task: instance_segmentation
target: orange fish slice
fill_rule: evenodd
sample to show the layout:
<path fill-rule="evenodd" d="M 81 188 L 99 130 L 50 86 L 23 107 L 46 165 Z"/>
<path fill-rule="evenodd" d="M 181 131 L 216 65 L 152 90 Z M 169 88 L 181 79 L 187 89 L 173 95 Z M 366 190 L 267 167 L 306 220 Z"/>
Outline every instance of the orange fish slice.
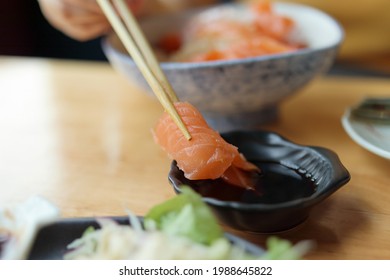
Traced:
<path fill-rule="evenodd" d="M 158 122 L 154 130 L 154 138 L 157 144 L 159 144 L 172 160 L 176 160 L 178 166 L 184 173 L 185 177 L 191 180 L 214 179 L 221 178 L 236 186 L 253 188 L 253 184 L 249 179 L 248 172 L 259 172 L 258 167 L 247 161 L 243 155 L 239 153 L 238 148 L 228 143 L 222 138 L 218 132 L 210 128 L 199 111 L 193 106 L 186 102 L 176 102 L 175 106 L 179 114 L 182 118 L 192 137 L 190 141 L 186 139 L 168 114 L 164 113 Z"/>

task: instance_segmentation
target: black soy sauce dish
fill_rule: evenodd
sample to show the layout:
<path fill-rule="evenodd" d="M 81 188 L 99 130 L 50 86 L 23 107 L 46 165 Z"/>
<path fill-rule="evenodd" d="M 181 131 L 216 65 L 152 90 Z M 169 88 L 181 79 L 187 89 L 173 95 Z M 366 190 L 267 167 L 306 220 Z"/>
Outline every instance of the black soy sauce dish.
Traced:
<path fill-rule="evenodd" d="M 233 131 L 221 134 L 223 138 L 228 142 L 238 147 L 239 151 L 251 162 L 259 166 L 262 171 L 258 176 L 255 190 L 251 190 L 235 187 L 226 183 L 219 179 L 215 180 L 190 180 L 184 177 L 183 172 L 177 168 L 176 161 L 172 162 L 168 178 L 176 193 L 180 193 L 181 185 L 187 185 L 202 195 L 203 199 L 212 209 L 221 223 L 234 229 L 260 233 L 273 233 L 288 230 L 302 223 L 309 215 L 312 208 L 324 200 L 350 180 L 350 174 L 333 151 L 322 147 L 304 146 L 296 144 L 275 133 L 264 131 Z"/>

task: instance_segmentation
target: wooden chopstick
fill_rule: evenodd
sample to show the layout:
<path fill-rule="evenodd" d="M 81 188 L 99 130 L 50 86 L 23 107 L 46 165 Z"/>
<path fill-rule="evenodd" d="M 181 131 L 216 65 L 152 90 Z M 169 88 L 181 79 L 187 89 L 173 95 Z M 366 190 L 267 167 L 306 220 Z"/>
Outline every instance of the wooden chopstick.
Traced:
<path fill-rule="evenodd" d="M 114 0 L 114 3 L 128 29 L 131 30 L 134 41 L 138 43 L 139 48 L 142 52 L 145 59 L 162 85 L 164 87 L 172 102 L 178 101 L 178 98 L 161 68 L 157 59 L 154 53 L 140 28 L 138 23 L 134 16 L 130 11 L 128 7 L 124 1 L 118 0 Z"/>
<path fill-rule="evenodd" d="M 160 67 L 158 62 L 154 54 L 144 36 L 131 12 L 123 2 L 119 0 L 114 0 L 117 9 L 123 18 L 126 26 L 122 22 L 109 0 L 97 0 L 98 3 L 115 31 L 143 75 L 164 108 L 168 113 L 182 132 L 188 141 L 192 138 L 186 126 L 177 111 L 173 103 L 179 100 L 171 86 Z"/>

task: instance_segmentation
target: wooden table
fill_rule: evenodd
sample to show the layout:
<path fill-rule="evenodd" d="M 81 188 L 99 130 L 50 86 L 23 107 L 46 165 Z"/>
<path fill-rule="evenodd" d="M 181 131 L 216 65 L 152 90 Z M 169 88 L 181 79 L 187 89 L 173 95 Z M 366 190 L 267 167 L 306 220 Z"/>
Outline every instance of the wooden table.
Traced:
<path fill-rule="evenodd" d="M 59 207 L 63 217 L 123 215 L 126 207 L 139 215 L 145 214 L 150 207 L 175 195 L 167 180 L 170 160 L 153 141 L 151 129 L 163 111 L 158 102 L 130 84 L 106 63 L 94 63 L 3 57 L 0 60 L 0 205 L 20 202 L 33 195 L 41 195 Z M 342 128 L 340 119 L 345 109 L 367 96 L 390 96 L 390 80 L 356 77 L 323 77 L 315 80 L 301 92 L 283 103 L 279 120 L 263 128 L 277 132 L 297 143 L 324 146 L 335 151 L 352 175 L 351 181 L 315 209 L 309 219 L 301 226 L 279 235 L 293 241 L 311 239 L 317 241 L 317 248 L 306 258 L 311 259 L 390 259 L 390 162 L 370 153 L 353 142 Z M 262 246 L 268 236 L 234 232 Z"/>

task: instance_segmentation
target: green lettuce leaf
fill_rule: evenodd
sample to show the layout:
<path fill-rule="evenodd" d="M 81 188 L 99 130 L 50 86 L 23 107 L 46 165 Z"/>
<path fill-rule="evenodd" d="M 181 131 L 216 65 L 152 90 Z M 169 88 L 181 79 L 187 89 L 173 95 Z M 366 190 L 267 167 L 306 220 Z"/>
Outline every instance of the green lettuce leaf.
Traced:
<path fill-rule="evenodd" d="M 196 242 L 208 245 L 220 238 L 223 237 L 223 232 L 210 208 L 203 202 L 201 196 L 188 187 L 185 186 L 181 188 L 181 194 L 166 201 L 152 208 L 145 217 L 144 224 L 146 229 L 155 229 L 160 230 L 168 234 L 175 235 L 184 236 Z"/>
<path fill-rule="evenodd" d="M 312 241 L 307 240 L 298 242 L 297 244 L 293 245 L 290 241 L 276 237 L 277 236 L 272 236 L 267 239 L 266 246 L 267 249 L 265 253 L 261 258 L 268 260 L 295 260 L 300 259 L 308 252 L 312 249 L 314 245 Z"/>

